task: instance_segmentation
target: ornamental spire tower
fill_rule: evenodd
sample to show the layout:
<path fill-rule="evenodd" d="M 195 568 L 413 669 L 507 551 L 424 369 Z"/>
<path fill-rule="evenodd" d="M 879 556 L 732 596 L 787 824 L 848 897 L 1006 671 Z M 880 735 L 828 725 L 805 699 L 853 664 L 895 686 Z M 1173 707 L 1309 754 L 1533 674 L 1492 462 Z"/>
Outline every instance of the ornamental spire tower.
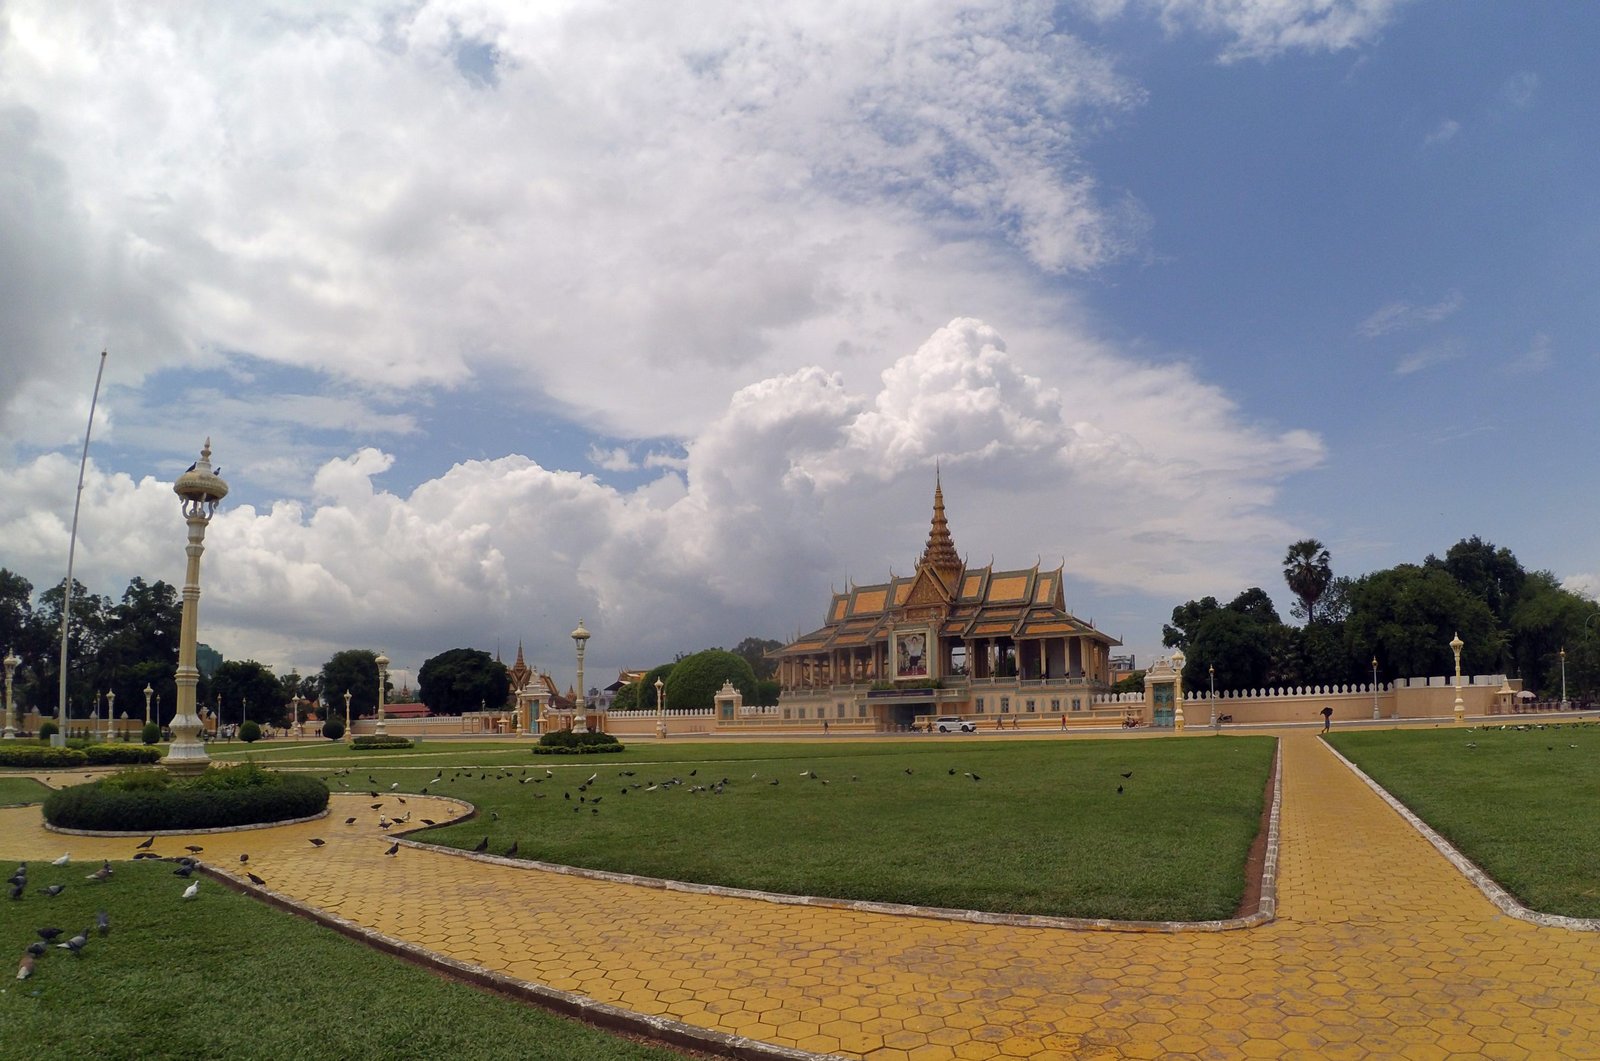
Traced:
<path fill-rule="evenodd" d="M 940 473 L 936 465 L 936 485 L 930 531 L 926 546 L 918 566 L 931 568 L 947 587 L 952 585 L 954 579 L 963 566 L 949 530 L 945 512 Z"/>

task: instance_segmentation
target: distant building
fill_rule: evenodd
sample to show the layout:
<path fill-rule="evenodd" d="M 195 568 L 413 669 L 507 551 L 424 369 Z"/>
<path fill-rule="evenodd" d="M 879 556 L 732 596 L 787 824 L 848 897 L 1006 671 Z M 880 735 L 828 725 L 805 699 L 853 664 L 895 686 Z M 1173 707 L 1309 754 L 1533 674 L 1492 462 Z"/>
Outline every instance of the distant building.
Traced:
<path fill-rule="evenodd" d="M 1071 614 L 1064 603 L 1063 570 L 970 568 L 958 555 L 946 519 L 941 483 L 936 480 L 930 535 L 913 574 L 878 584 L 851 587 L 831 599 L 823 626 L 772 653 L 781 689 L 780 709 L 784 718 L 867 720 L 879 729 L 908 728 L 919 715 L 942 714 L 1013 716 L 1067 715 L 1088 710 L 1095 695 L 1108 692 L 1113 681 L 1110 649 L 1122 643 Z"/>

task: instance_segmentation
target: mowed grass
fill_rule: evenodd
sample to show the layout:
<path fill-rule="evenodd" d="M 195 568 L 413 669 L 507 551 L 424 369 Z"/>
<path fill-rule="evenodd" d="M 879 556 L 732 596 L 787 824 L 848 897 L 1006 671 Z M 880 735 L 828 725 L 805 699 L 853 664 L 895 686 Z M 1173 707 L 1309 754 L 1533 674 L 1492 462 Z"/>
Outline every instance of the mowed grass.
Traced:
<path fill-rule="evenodd" d="M 52 789 L 28 777 L 16 776 L 0 776 L 0 806 L 42 802 Z"/>
<path fill-rule="evenodd" d="M 1570 723 L 1417 731 L 1351 731 L 1331 735 L 1331 743 L 1532 910 L 1577 917 L 1600 917 L 1600 814 L 1595 810 L 1600 791 L 1600 725 Z"/>
<path fill-rule="evenodd" d="M 1270 737 L 1162 740 L 987 742 L 955 737 L 907 742 L 644 746 L 616 756 L 532 757 L 515 766 L 420 773 L 361 758 L 348 776 L 329 775 L 331 784 L 386 791 L 390 784 L 464 799 L 479 807 L 477 820 L 415 834 L 418 840 L 469 849 L 488 836 L 490 853 L 503 854 L 515 841 L 520 857 L 688 881 L 780 892 L 992 911 L 1131 920 L 1198 920 L 1233 917 L 1243 897 L 1245 858 L 1258 829 L 1274 744 Z M 707 787 L 727 778 L 721 795 Z"/>
<path fill-rule="evenodd" d="M 9 959 L 0 976 L 0 1057 L 40 1059 L 255 1058 L 539 1058 L 557 1061 L 667 1061 L 680 1055 L 649 1048 L 432 974 L 293 916 L 267 907 L 205 880 L 195 902 L 179 901 L 184 883 L 163 863 L 114 863 L 115 877 L 100 885 L 83 880 L 95 864 L 30 864 L 26 898 L 5 904 L 0 923 L 0 951 Z M 52 946 L 27 981 L 14 980 L 16 963 L 41 926 L 61 927 L 63 941 L 90 924 L 101 907 L 110 914 L 111 932 L 105 939 L 94 933 L 80 958 Z M 54 882 L 68 885 L 55 899 L 37 893 Z"/>

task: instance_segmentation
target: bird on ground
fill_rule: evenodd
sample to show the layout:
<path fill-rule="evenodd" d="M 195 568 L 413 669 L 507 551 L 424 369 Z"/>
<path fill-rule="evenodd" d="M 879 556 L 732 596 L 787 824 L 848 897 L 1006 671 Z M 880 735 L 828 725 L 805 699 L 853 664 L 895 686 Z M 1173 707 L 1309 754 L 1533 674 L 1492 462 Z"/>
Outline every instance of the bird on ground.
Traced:
<path fill-rule="evenodd" d="M 254 884 L 258 886 L 264 886 L 266 882 L 257 875 L 252 872 L 247 872 L 247 878 Z"/>
<path fill-rule="evenodd" d="M 598 773 L 593 773 L 586 780 L 584 783 L 585 785 L 593 783 L 598 777 Z"/>
<path fill-rule="evenodd" d="M 137 845 L 136 844 L 137 849 L 146 850 L 153 846 L 155 839 L 153 835 L 146 840 Z"/>
<path fill-rule="evenodd" d="M 516 855 L 519 849 L 519 841 L 513 841 L 512 845 L 506 851 L 506 857 L 511 857 Z"/>
<path fill-rule="evenodd" d="M 133 860 L 158 860 L 163 857 L 154 851 L 141 851 L 134 853 Z"/>
<path fill-rule="evenodd" d="M 689 774 L 690 777 L 696 776 L 697 772 L 697 767 L 695 770 L 691 770 Z"/>
<path fill-rule="evenodd" d="M 956 774 L 956 770 L 953 767 L 948 769 L 948 775 L 953 776 Z"/>
<path fill-rule="evenodd" d="M 399 782 L 394 782 L 389 787 L 389 791 L 395 791 L 400 787 Z"/>
<path fill-rule="evenodd" d="M 491 810 L 490 814 L 491 816 L 491 820 L 497 822 L 500 818 L 498 812 Z"/>
<path fill-rule="evenodd" d="M 58 927 L 44 927 L 36 930 L 36 934 L 46 943 L 50 943 L 65 930 Z"/>
<path fill-rule="evenodd" d="M 1119 796 L 1123 794 L 1124 790 L 1123 786 L 1119 784 L 1117 787 L 1116 792 Z"/>
<path fill-rule="evenodd" d="M 1126 772 L 1122 772 L 1121 775 L 1124 779 L 1130 779 L 1132 775 L 1133 771 L 1128 771 Z"/>
<path fill-rule="evenodd" d="M 348 818 L 344 821 L 346 825 L 353 825 L 358 819 L 353 816 Z"/>
<path fill-rule="evenodd" d="M 442 780 L 442 772 L 441 774 L 432 779 L 429 783 L 430 785 L 438 783 Z"/>
<path fill-rule="evenodd" d="M 434 820 L 425 818 L 420 820 L 422 824 L 429 826 L 436 824 Z"/>
<path fill-rule="evenodd" d="M 547 778 L 554 776 L 553 772 L 547 768 L 545 772 Z"/>
<path fill-rule="evenodd" d="M 396 856 L 400 846 L 396 841 L 386 850 L 385 854 L 388 856 Z"/>
<path fill-rule="evenodd" d="M 90 930 L 86 927 L 82 932 L 72 937 L 65 942 L 56 944 L 57 949 L 67 949 L 76 956 L 80 954 L 83 947 L 87 944 Z"/>
<path fill-rule="evenodd" d="M 16 979 L 20 981 L 25 980 L 32 976 L 34 970 L 35 960 L 35 956 L 30 953 L 22 956 L 16 975 Z"/>
<path fill-rule="evenodd" d="M 202 846 L 196 845 L 187 845 L 184 849 L 194 854 L 198 854 L 204 850 Z"/>
<path fill-rule="evenodd" d="M 313 846 L 319 848 L 325 845 L 325 841 L 319 838 L 310 838 L 309 841 Z"/>
<path fill-rule="evenodd" d="M 40 893 L 52 898 L 57 896 L 63 892 L 65 888 L 65 884 L 54 884 L 42 889 Z"/>
<path fill-rule="evenodd" d="M 193 874 L 193 866 L 183 865 L 174 870 L 173 874 L 182 878 L 187 878 Z"/>
<path fill-rule="evenodd" d="M 110 930 L 110 921 L 108 912 L 102 909 L 97 911 L 96 916 L 96 922 L 98 931 L 100 936 L 104 937 L 108 935 Z"/>
<path fill-rule="evenodd" d="M 398 802 L 403 805 L 406 805 L 406 800 L 402 797 L 396 797 Z"/>
<path fill-rule="evenodd" d="M 13 883 L 10 894 L 11 900 L 21 900 L 25 885 L 25 881 Z"/>
<path fill-rule="evenodd" d="M 191 883 L 184 891 L 180 897 L 184 900 L 192 900 L 196 898 L 198 894 L 200 881 L 196 880 Z"/>
<path fill-rule="evenodd" d="M 51 865 L 56 866 L 63 866 L 68 864 L 70 860 L 70 853 L 64 853 L 63 855 L 51 862 Z"/>
<path fill-rule="evenodd" d="M 26 949 L 26 953 L 38 957 L 44 954 L 49 945 L 42 941 L 33 941 Z"/>
<path fill-rule="evenodd" d="M 476 853 L 486 852 L 489 844 L 489 838 L 486 834 L 483 838 L 472 850 Z"/>
<path fill-rule="evenodd" d="M 246 853 L 242 853 L 239 857 L 238 861 L 242 864 L 249 862 L 249 855 Z"/>
<path fill-rule="evenodd" d="M 779 779 L 774 779 L 769 782 L 769 786 L 779 786 Z"/>
<path fill-rule="evenodd" d="M 381 809 L 384 803 L 380 802 L 374 803 L 370 805 L 370 809 Z"/>
<path fill-rule="evenodd" d="M 981 781 L 981 776 L 971 772 L 964 772 L 964 776 L 971 778 L 974 782 Z"/>
<path fill-rule="evenodd" d="M 911 768 L 906 768 L 903 772 L 907 775 L 912 775 L 915 771 Z"/>
<path fill-rule="evenodd" d="M 87 875 L 85 879 L 96 881 L 104 881 L 109 879 L 114 873 L 107 860 L 95 873 Z"/>

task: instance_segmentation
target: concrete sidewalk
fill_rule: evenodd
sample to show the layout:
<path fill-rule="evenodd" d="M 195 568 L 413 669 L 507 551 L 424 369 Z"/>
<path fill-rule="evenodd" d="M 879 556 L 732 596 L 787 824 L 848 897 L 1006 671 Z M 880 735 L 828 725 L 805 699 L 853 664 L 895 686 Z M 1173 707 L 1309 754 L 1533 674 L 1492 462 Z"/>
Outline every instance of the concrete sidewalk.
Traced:
<path fill-rule="evenodd" d="M 407 846 L 391 858 L 368 798 L 336 796 L 334 815 L 315 823 L 200 837 L 206 862 L 242 877 L 240 852 L 272 891 L 352 923 L 465 963 L 646 1015 L 802 1050 L 882 1061 L 1046 1057 L 1600 1057 L 1600 935 L 1537 926 L 1506 917 L 1309 732 L 1283 737 L 1283 801 L 1277 921 L 1232 932 L 1131 933 L 975 924 L 674 891 L 589 879 Z M 131 841 L 53 835 L 41 828 L 37 808 L 0 810 L 0 853 L 9 858 L 128 858 Z M 414 816 L 446 818 L 445 802 L 407 795 Z M 174 837 L 155 846 L 176 853 L 187 840 Z"/>

